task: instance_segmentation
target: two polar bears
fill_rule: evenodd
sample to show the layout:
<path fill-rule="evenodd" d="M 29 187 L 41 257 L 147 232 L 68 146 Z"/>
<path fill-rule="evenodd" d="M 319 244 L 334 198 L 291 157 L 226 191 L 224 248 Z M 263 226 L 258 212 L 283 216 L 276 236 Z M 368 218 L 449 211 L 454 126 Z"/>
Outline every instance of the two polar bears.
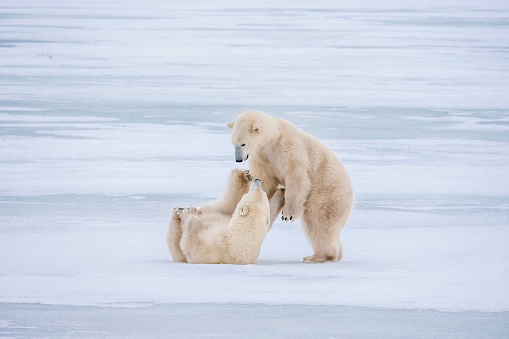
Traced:
<path fill-rule="evenodd" d="M 203 206 L 199 208 L 174 208 L 173 213 L 167 235 L 167 241 L 169 249 L 174 261 L 187 262 L 194 264 L 253 264 L 258 258 L 262 243 L 268 231 L 281 210 L 284 203 L 284 190 L 280 189 L 269 203 L 266 193 L 262 190 L 260 181 L 256 179 L 252 181 L 249 171 L 244 171 L 237 169 L 232 171 L 226 188 L 222 198 L 212 204 Z"/>
<path fill-rule="evenodd" d="M 290 221 L 301 219 L 302 225 L 314 251 L 313 255 L 304 258 L 304 262 L 323 262 L 340 260 L 344 254 L 340 238 L 340 234 L 347 221 L 352 209 L 354 197 L 349 177 L 344 167 L 335 154 L 318 140 L 302 131 L 286 120 L 275 118 L 258 111 L 249 111 L 242 114 L 232 123 L 228 124 L 232 131 L 232 142 L 235 147 L 235 157 L 237 162 L 245 161 L 249 158 L 249 170 L 252 177 L 260 179 L 262 188 L 270 202 L 270 215 L 269 228 L 281 210 L 283 220 Z M 220 203 L 229 200 L 232 207 L 235 199 L 229 197 L 228 189 Z M 215 211 L 217 207 L 209 208 L 205 206 L 201 210 L 203 220 L 203 213 L 208 210 Z M 188 213 L 182 213 L 181 222 L 183 226 L 187 224 L 182 218 L 187 219 Z M 173 253 L 168 239 L 173 258 L 179 260 Z M 226 214 L 234 212 L 230 208 Z M 181 245 L 186 237 L 182 236 Z M 255 255 L 259 255 L 259 247 Z M 237 198 L 241 195 L 232 194 Z"/>

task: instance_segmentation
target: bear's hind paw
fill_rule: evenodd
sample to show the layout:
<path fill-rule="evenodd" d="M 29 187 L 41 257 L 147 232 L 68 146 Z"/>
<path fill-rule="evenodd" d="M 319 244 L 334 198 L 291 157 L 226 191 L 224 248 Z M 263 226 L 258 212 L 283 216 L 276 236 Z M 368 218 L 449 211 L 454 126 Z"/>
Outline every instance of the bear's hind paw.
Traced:
<path fill-rule="evenodd" d="M 185 209 L 182 207 L 176 207 L 174 209 L 173 207 L 173 212 L 175 215 L 179 215 L 183 213 L 181 212 Z"/>
<path fill-rule="evenodd" d="M 338 259 L 332 256 L 318 256 L 312 255 L 303 258 L 303 263 L 320 263 L 333 262 L 337 260 Z"/>
<path fill-rule="evenodd" d="M 187 208 L 182 208 L 181 212 L 180 213 L 181 218 L 185 216 L 200 215 L 201 213 L 201 212 L 198 208 L 194 207 L 189 207 Z"/>

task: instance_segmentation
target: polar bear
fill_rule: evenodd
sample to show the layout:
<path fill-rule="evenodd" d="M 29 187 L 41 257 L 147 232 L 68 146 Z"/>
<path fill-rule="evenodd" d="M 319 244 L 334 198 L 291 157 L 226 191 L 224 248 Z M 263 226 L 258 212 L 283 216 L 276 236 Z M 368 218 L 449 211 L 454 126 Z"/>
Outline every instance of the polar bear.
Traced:
<path fill-rule="evenodd" d="M 354 198 L 353 191 L 349 177 L 344 167 L 336 155 L 322 143 L 310 135 L 300 130 L 288 121 L 276 118 L 259 111 L 249 111 L 241 114 L 233 123 L 226 124 L 232 131 L 232 142 L 235 147 L 235 157 L 237 162 L 249 160 L 249 168 L 251 175 L 261 180 L 263 189 L 271 200 L 280 185 L 285 188 L 282 218 L 286 221 L 302 220 L 302 225 L 314 251 L 313 255 L 305 257 L 302 261 L 310 263 L 342 260 L 343 250 L 339 234 L 345 225 L 352 209 Z"/>
<path fill-rule="evenodd" d="M 249 191 L 249 185 L 252 178 L 247 170 L 243 171 L 239 169 L 235 169 L 231 173 L 225 190 L 222 197 L 212 204 L 202 206 L 200 209 L 203 218 L 207 219 L 207 225 L 214 224 L 215 226 L 227 224 L 232 216 L 238 203 L 244 194 Z M 182 236 L 181 219 L 180 215 L 183 209 L 175 207 L 173 211 L 167 234 L 167 242 L 170 253 L 174 261 L 181 262 L 188 262 L 180 246 Z"/>
<path fill-rule="evenodd" d="M 263 240 L 284 205 L 284 190 L 280 189 L 274 196 L 270 204 L 266 194 L 261 188 L 260 180 L 256 179 L 252 181 L 249 172 L 236 169 L 232 171 L 227 187 L 222 198 L 212 204 L 197 208 L 175 208 L 169 227 L 167 235 L 167 241 L 170 252 L 174 261 L 187 262 L 194 264 L 253 264 L 258 258 Z"/>

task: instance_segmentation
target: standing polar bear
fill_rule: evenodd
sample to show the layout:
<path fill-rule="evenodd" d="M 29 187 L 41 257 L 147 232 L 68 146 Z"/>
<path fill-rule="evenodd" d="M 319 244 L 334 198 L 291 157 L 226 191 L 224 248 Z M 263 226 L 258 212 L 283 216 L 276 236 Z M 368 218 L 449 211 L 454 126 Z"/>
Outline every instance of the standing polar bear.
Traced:
<path fill-rule="evenodd" d="M 249 166 L 251 175 L 261 180 L 263 189 L 271 200 L 280 185 L 285 188 L 282 220 L 291 221 L 301 217 L 304 230 L 314 250 L 314 254 L 303 259 L 307 263 L 334 261 L 339 260 L 344 256 L 339 234 L 347 221 L 353 205 L 353 191 L 349 177 L 343 165 L 334 153 L 314 137 L 300 130 L 288 121 L 276 118 L 259 111 L 249 111 L 238 116 L 236 120 L 227 126 L 232 129 L 232 142 L 235 147 L 236 162 L 246 161 L 249 156 Z"/>
<path fill-rule="evenodd" d="M 174 261 L 187 262 L 194 264 L 253 264 L 258 258 L 262 243 L 269 229 L 284 205 L 284 194 L 282 189 L 275 193 L 270 205 L 266 193 L 262 190 L 260 180 L 251 181 L 250 171 L 232 170 L 227 187 L 222 198 L 212 204 L 197 208 L 175 208 L 169 227 L 167 235 L 167 245 Z"/>

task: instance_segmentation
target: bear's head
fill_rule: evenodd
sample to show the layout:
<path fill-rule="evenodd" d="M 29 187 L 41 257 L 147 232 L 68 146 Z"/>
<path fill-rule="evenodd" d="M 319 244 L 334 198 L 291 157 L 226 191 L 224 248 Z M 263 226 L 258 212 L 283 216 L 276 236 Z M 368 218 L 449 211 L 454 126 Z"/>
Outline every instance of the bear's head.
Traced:
<path fill-rule="evenodd" d="M 267 196 L 265 192 L 262 189 L 261 183 L 259 179 L 254 179 L 250 185 L 250 191 L 244 195 L 238 205 L 238 212 L 241 217 L 262 218 L 267 220 L 263 220 L 265 221 L 268 227 L 270 207 Z"/>
<path fill-rule="evenodd" d="M 236 162 L 242 162 L 247 160 L 250 153 L 256 152 L 262 145 L 277 137 L 278 133 L 277 123 L 276 119 L 260 111 L 249 111 L 239 115 L 234 122 L 227 124 L 228 127 L 232 129 L 232 143 L 235 147 L 235 156 Z"/>

